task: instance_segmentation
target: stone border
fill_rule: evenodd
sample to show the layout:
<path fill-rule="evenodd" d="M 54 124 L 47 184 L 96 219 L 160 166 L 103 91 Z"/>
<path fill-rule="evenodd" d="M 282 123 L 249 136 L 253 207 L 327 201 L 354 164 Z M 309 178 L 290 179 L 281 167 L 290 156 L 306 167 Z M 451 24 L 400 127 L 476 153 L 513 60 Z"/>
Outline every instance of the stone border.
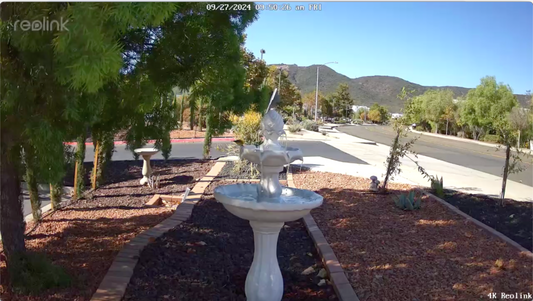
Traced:
<path fill-rule="evenodd" d="M 132 276 L 140 254 L 144 247 L 165 233 L 179 225 L 190 217 L 195 204 L 199 202 L 205 190 L 216 176 L 218 175 L 225 163 L 226 162 L 216 162 L 209 172 L 199 181 L 196 184 L 190 192 L 187 198 L 178 205 L 173 215 L 152 228 L 141 233 L 125 245 L 122 250 L 118 253 L 97 290 L 93 295 L 91 301 L 108 301 L 113 300 L 120 301 L 123 297 Z"/>
<path fill-rule="evenodd" d="M 429 197 L 432 198 L 448 208 L 457 214 L 463 217 L 468 221 L 473 223 L 482 228 L 494 236 L 504 241 L 521 252 L 525 254 L 528 258 L 533 258 L 533 253 L 500 232 L 474 218 L 463 212 L 458 208 L 438 197 L 420 188 L 415 188 L 415 189 Z"/>
<path fill-rule="evenodd" d="M 329 275 L 329 278 L 340 301 L 360 301 L 356 294 L 347 277 L 333 250 L 325 238 L 321 230 L 320 230 L 311 214 L 307 214 L 303 219 L 308 232 L 314 242 L 315 246 L 322 258 L 322 260 Z M 289 187 L 296 188 L 295 184 L 294 184 L 292 172 L 287 173 L 287 182 Z"/>

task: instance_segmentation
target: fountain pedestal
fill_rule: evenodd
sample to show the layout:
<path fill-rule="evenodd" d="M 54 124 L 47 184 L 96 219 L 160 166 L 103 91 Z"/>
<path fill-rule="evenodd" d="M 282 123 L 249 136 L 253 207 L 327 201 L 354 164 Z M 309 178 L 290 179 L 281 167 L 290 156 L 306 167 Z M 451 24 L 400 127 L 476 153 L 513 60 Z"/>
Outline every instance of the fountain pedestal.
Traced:
<path fill-rule="evenodd" d="M 252 265 L 247 275 L 245 286 L 245 293 L 248 301 L 277 301 L 282 299 L 284 286 L 282 277 L 277 258 L 277 244 L 279 233 L 284 224 L 283 222 L 271 222 L 249 221 L 254 233 L 254 257 Z"/>
<path fill-rule="evenodd" d="M 147 184 L 149 176 L 150 177 L 152 173 L 152 171 L 150 161 L 151 157 L 158 152 L 159 152 L 159 150 L 154 148 L 140 148 L 133 150 L 137 153 L 142 156 L 143 160 L 143 164 L 142 173 L 143 177 L 140 181 L 140 184 L 143 185 Z"/>

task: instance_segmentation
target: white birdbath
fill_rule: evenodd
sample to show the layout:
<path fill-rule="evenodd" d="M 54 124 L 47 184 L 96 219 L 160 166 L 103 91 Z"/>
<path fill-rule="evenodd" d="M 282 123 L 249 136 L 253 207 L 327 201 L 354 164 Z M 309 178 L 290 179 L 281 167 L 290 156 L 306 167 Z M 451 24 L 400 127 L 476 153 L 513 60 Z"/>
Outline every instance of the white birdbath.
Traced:
<path fill-rule="evenodd" d="M 259 147 L 248 145 L 242 147 L 240 155 L 243 158 L 260 166 L 261 175 L 259 184 L 237 184 L 220 186 L 214 189 L 214 196 L 231 213 L 241 218 L 249 221 L 254 233 L 254 258 L 246 279 L 245 292 L 248 301 L 281 301 L 283 294 L 283 280 L 276 254 L 279 233 L 285 222 L 297 220 L 308 214 L 312 209 L 322 205 L 323 197 L 311 191 L 286 187 L 282 187 L 279 182 L 279 173 L 283 170 L 283 166 L 303 158 L 300 150 L 296 148 L 284 148 L 279 144 L 278 139 L 283 133 L 283 118 L 269 106 L 261 124 L 265 142 Z M 277 95 L 275 90 L 272 99 Z"/>
<path fill-rule="evenodd" d="M 154 148 L 139 148 L 134 150 L 134 152 L 142 156 L 143 160 L 143 166 L 142 173 L 143 177 L 140 181 L 140 185 L 145 185 L 148 181 L 148 180 L 152 173 L 150 161 L 150 158 L 159 151 L 158 149 Z"/>

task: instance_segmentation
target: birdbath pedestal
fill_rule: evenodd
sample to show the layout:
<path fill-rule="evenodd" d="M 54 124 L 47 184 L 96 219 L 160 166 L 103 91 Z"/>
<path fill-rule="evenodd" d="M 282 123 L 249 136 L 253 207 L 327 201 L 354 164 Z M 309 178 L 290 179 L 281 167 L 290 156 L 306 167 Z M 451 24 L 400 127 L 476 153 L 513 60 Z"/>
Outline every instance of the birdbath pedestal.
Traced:
<path fill-rule="evenodd" d="M 143 185 L 147 184 L 148 180 L 152 173 L 150 161 L 151 156 L 152 156 L 158 152 L 159 152 L 159 150 L 155 148 L 139 148 L 134 150 L 134 152 L 142 156 L 143 160 L 143 164 L 142 173 L 143 177 L 140 181 L 140 184 Z"/>

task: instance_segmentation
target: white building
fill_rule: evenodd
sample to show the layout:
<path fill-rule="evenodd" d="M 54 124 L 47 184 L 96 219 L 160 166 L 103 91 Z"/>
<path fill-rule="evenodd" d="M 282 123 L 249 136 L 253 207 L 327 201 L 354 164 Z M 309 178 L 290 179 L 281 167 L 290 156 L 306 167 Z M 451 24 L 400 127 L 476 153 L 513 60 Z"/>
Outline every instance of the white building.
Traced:
<path fill-rule="evenodd" d="M 403 115 L 404 114 L 398 113 L 392 113 L 391 116 L 392 120 L 393 119 L 401 118 Z"/>
<path fill-rule="evenodd" d="M 367 111 L 369 111 L 369 107 L 365 106 L 359 106 L 353 105 L 352 108 L 353 112 L 357 112 L 359 109 L 363 109 Z"/>

